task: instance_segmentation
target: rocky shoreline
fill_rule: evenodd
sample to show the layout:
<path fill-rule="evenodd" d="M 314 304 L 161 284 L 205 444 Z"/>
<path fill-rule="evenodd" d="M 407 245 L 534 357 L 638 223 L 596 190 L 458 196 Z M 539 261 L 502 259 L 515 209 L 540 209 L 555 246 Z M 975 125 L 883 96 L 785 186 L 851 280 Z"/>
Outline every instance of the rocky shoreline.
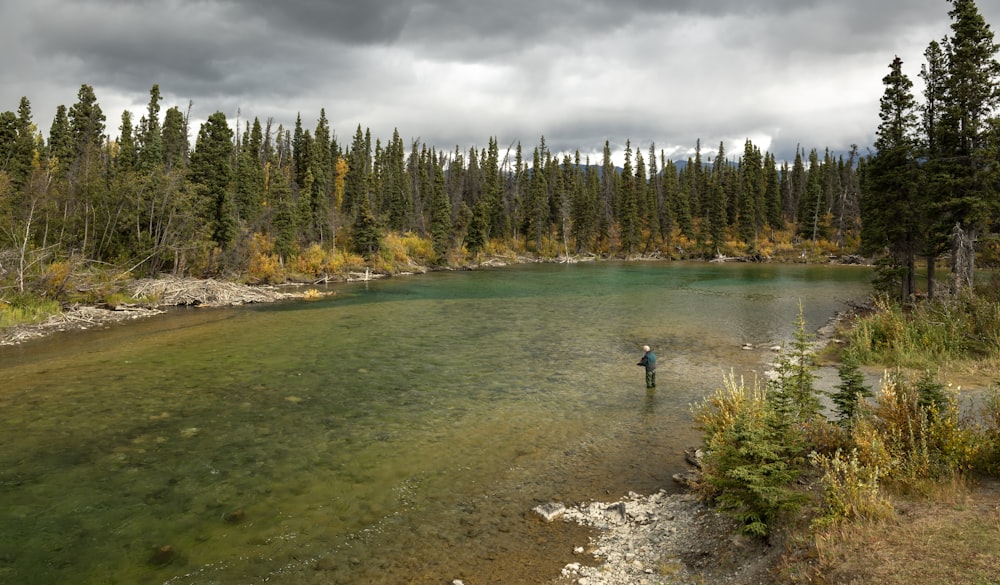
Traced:
<path fill-rule="evenodd" d="M 669 494 L 662 490 L 654 494 L 643 496 L 632 493 L 617 502 L 592 502 L 568 507 L 555 503 L 536 508 L 535 512 L 547 520 L 574 522 L 597 529 L 598 535 L 589 543 L 577 547 L 573 553 L 599 560 L 600 564 L 594 566 L 585 560 L 566 565 L 554 584 L 603 585 L 700 584 L 749 585 L 772 583 L 770 570 L 780 554 L 780 548 L 739 534 L 735 520 L 708 507 L 693 493 Z"/>

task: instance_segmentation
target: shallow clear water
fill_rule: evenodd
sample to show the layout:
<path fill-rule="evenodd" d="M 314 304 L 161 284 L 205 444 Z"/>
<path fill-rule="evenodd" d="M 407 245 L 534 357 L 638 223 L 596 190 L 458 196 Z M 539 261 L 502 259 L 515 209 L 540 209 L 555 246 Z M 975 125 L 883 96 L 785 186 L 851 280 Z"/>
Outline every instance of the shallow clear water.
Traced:
<path fill-rule="evenodd" d="M 774 356 L 768 350 L 741 351 L 744 342 L 766 347 L 791 336 L 800 301 L 811 330 L 868 291 L 868 271 L 852 267 L 658 263 L 589 263 L 441 273 L 335 286 L 337 294 L 324 300 L 224 309 L 191 309 L 101 330 L 59 335 L 0 352 L 0 583 L 441 583 L 460 577 L 480 584 L 554 578 L 587 536 L 579 526 L 540 524 L 528 513 L 537 503 L 615 498 L 624 493 L 674 489 L 669 476 L 684 468 L 680 452 L 699 439 L 691 424 L 690 405 L 720 385 L 724 373 L 751 375 Z M 637 362 L 643 343 L 652 345 L 660 358 L 656 392 L 647 392 Z"/>

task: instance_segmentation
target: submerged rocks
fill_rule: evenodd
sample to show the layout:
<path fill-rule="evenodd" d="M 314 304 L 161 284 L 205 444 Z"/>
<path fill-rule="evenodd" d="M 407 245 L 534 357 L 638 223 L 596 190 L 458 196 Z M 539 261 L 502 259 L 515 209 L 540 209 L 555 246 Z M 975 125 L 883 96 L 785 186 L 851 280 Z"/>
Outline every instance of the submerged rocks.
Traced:
<path fill-rule="evenodd" d="M 536 506 L 533 511 L 547 522 L 551 522 L 566 512 L 566 506 L 560 503 L 549 503 Z"/>
<path fill-rule="evenodd" d="M 163 567 L 172 563 L 176 558 L 176 551 L 171 545 L 167 544 L 155 548 L 147 560 L 147 564 L 154 567 Z"/>
<path fill-rule="evenodd" d="M 701 487 L 702 479 L 702 471 L 704 454 L 703 450 L 696 448 L 690 448 L 684 451 L 685 460 L 691 467 L 687 471 L 675 474 L 671 477 L 675 482 L 684 487 L 691 490 L 696 490 Z"/>

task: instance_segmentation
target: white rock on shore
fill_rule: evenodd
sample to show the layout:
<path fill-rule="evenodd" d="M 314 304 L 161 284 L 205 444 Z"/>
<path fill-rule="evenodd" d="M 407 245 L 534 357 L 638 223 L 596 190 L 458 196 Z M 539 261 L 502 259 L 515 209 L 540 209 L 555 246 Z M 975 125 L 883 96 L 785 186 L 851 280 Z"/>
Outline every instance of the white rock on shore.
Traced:
<path fill-rule="evenodd" d="M 776 551 L 762 542 L 737 534 L 735 521 L 707 507 L 693 494 L 668 494 L 662 491 L 645 497 L 631 493 L 620 501 L 611 503 L 594 502 L 565 508 L 558 516 L 564 521 L 571 521 L 597 528 L 599 535 L 585 549 L 577 548 L 574 553 L 590 553 L 601 563 L 597 567 L 575 562 L 564 566 L 559 583 L 575 583 L 581 585 L 631 585 L 676 583 L 761 584 L 770 582 L 768 568 Z"/>

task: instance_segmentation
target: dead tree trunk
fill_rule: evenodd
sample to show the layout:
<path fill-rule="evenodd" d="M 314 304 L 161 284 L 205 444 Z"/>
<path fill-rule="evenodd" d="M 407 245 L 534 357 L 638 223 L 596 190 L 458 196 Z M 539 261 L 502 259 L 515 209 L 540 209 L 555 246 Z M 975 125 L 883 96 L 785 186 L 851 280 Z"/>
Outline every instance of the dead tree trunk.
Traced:
<path fill-rule="evenodd" d="M 972 289 L 974 266 L 974 246 L 975 230 L 971 229 L 968 233 L 957 223 L 952 231 L 951 243 L 952 253 L 952 273 L 951 292 L 954 297 L 965 291 Z"/>

